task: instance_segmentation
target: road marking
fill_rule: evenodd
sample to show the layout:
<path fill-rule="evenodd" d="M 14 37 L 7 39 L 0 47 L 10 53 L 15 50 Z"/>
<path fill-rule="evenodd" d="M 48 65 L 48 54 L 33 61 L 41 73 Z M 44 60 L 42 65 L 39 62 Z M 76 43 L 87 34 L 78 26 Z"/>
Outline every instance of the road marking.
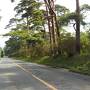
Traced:
<path fill-rule="evenodd" d="M 17 66 L 23 70 L 24 71 L 32 75 L 32 77 L 33 77 L 45 85 L 49 88 L 51 89 L 49 90 L 59 90 L 54 86 L 41 79 L 35 75 L 33 74 L 29 71 L 24 68 L 20 65 L 16 63 L 15 62 L 16 66 Z"/>
<path fill-rule="evenodd" d="M 4 73 L 0 74 L 0 76 L 13 76 L 17 74 L 15 73 Z"/>

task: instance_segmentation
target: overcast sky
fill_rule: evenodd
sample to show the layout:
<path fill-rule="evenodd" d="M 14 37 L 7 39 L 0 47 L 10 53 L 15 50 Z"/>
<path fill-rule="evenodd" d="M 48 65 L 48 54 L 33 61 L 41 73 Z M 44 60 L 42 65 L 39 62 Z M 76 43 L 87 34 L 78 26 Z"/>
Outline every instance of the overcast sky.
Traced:
<path fill-rule="evenodd" d="M 17 1 L 15 3 L 11 3 L 10 0 L 0 0 L 0 7 L 1 11 L 0 12 L 0 16 L 2 16 L 2 18 L 0 22 L 0 34 L 1 35 L 2 34 L 4 34 L 10 31 L 8 29 L 4 29 L 5 27 L 8 23 L 10 18 L 14 17 L 15 13 L 13 10 L 13 9 L 17 4 L 19 0 L 15 0 Z M 57 3 L 61 5 L 64 5 L 65 6 L 71 10 L 75 10 L 75 1 L 77 0 L 56 0 Z M 5 41 L 9 38 L 7 37 L 1 37 L 0 35 L 0 41 L 0 47 L 4 47 L 5 43 Z M 81 5 L 84 4 L 90 4 L 90 0 L 80 0 Z"/>

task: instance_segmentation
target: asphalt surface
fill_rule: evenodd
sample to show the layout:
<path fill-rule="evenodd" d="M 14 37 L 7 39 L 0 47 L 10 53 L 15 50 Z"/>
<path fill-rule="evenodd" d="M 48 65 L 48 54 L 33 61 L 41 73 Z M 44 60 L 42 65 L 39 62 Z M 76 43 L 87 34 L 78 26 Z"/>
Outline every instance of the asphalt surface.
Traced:
<path fill-rule="evenodd" d="M 90 90 L 90 76 L 81 75 L 76 73 L 70 72 L 68 70 L 64 69 L 56 69 L 52 68 L 42 65 L 35 64 L 26 62 L 21 62 L 23 61 L 16 60 L 9 58 L 2 58 L 0 61 L 0 90 Z"/>

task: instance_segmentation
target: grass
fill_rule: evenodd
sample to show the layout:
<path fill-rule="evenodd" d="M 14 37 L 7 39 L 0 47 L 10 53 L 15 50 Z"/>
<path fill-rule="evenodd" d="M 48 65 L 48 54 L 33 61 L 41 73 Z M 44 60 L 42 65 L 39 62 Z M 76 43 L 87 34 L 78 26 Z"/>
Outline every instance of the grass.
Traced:
<path fill-rule="evenodd" d="M 22 59 L 25 61 L 32 62 L 34 62 L 35 63 L 47 65 L 55 68 L 65 68 L 71 70 L 69 71 L 77 72 L 83 74 L 90 75 L 90 55 L 83 55 L 79 56 L 75 56 L 70 58 L 68 58 L 64 56 L 60 56 L 56 57 L 45 56 L 41 58 L 36 59 L 38 58 L 36 58 L 30 59 L 30 57 Z"/>
<path fill-rule="evenodd" d="M 75 56 L 71 58 L 63 57 L 64 56 L 59 56 L 55 58 L 47 56 L 44 57 L 40 59 L 35 61 L 37 63 L 41 64 L 48 65 L 55 68 L 65 68 L 70 70 L 71 71 L 80 73 L 90 75 L 90 56 L 84 55 L 82 56 Z"/>

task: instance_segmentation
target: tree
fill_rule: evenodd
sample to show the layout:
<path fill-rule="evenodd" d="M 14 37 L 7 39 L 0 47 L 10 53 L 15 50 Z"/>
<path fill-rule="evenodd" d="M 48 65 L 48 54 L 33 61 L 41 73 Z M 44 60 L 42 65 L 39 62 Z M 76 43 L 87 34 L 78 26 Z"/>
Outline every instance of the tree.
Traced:
<path fill-rule="evenodd" d="M 9 38 L 9 40 L 4 43 L 6 43 L 5 50 L 5 55 L 10 56 L 12 56 L 14 54 L 15 56 L 15 53 L 19 51 L 21 43 L 21 40 L 15 36 L 11 36 L 13 37 Z"/>
<path fill-rule="evenodd" d="M 66 14 L 69 13 L 69 9 L 68 9 L 64 6 L 63 6 L 56 4 L 55 7 L 55 9 L 57 16 L 61 16 Z"/>
<path fill-rule="evenodd" d="M 80 13 L 79 0 L 76 0 L 76 13 L 77 17 L 75 21 L 76 21 L 76 53 L 79 54 L 80 54 Z"/>
<path fill-rule="evenodd" d="M 46 18 L 48 22 L 48 27 L 50 36 L 51 50 L 52 48 L 51 52 L 52 50 L 52 55 L 55 56 L 60 54 L 61 53 L 60 50 L 59 46 L 60 44 L 60 39 L 59 41 L 60 38 L 60 34 L 58 24 L 56 15 L 55 11 L 55 7 L 54 0 L 44 0 L 46 7 L 47 14 L 47 18 Z"/>
<path fill-rule="evenodd" d="M 5 56 L 4 55 L 3 49 L 1 52 L 1 57 Z"/>

